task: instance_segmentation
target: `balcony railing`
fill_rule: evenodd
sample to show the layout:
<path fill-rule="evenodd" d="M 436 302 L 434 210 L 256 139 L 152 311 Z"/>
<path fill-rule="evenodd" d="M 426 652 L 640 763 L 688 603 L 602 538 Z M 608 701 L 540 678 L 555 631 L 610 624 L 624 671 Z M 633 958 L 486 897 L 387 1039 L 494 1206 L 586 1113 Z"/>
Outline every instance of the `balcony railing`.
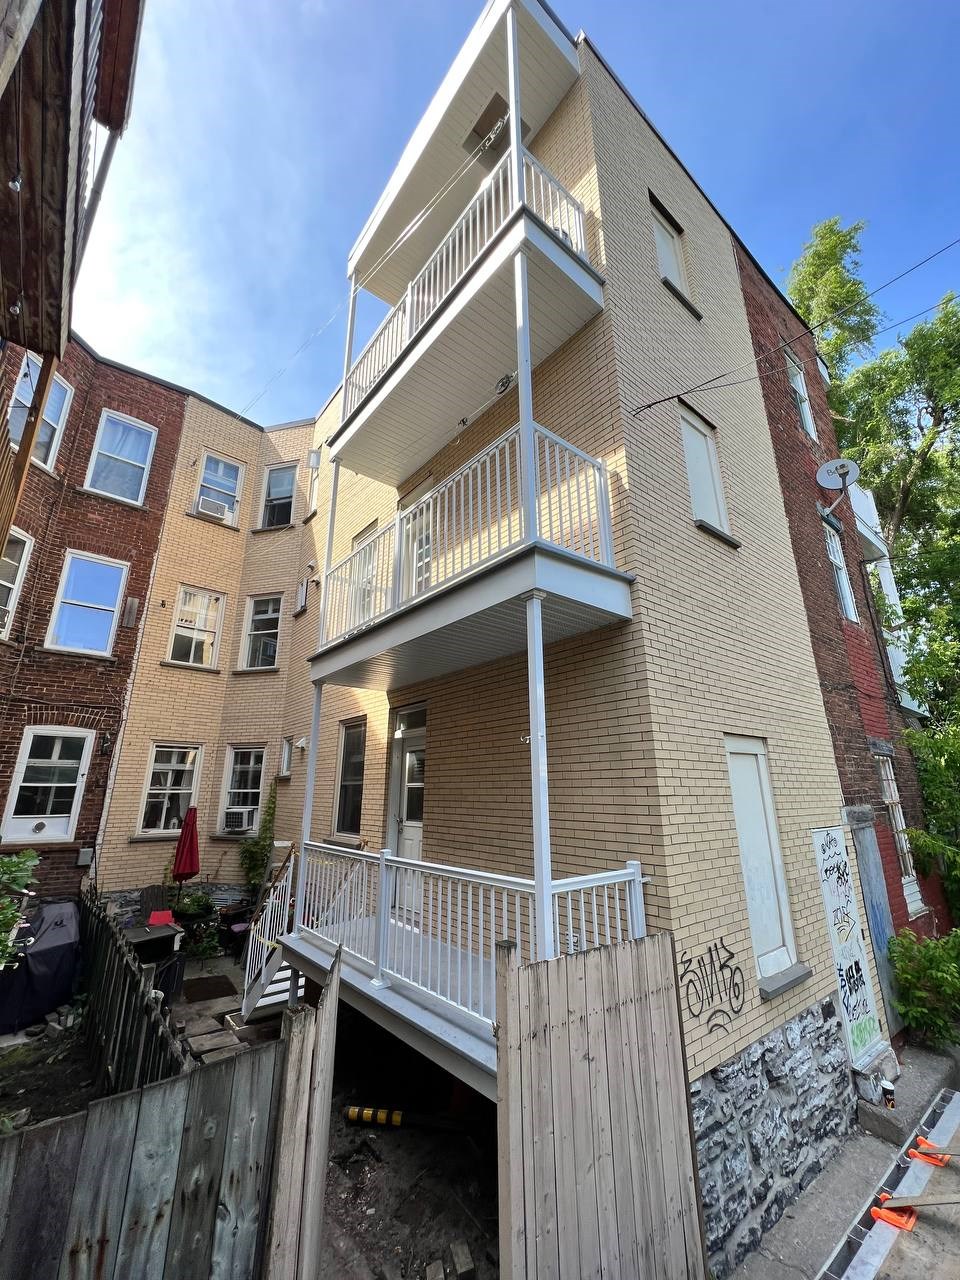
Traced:
<path fill-rule="evenodd" d="M 461 1010 L 492 1023 L 495 1017 L 495 944 L 499 938 L 515 939 L 521 964 L 535 960 L 535 888 L 533 879 L 397 858 L 384 849 L 379 854 L 322 844 L 308 844 L 296 904 L 295 927 L 303 936 L 313 934 L 347 951 L 377 986 L 406 983 Z M 551 891 L 554 947 L 557 953 L 583 951 L 645 935 L 641 864 L 633 862 L 619 869 L 554 881 Z"/>
<path fill-rule="evenodd" d="M 408 286 L 406 292 L 382 322 L 352 366 L 345 382 L 343 417 L 348 417 L 390 369 L 406 346 L 451 293 L 509 217 L 516 204 L 513 193 L 511 153 L 506 152 L 427 263 Z M 532 155 L 523 151 L 524 203 L 578 255 L 586 256 L 583 207 Z"/>
<path fill-rule="evenodd" d="M 529 529 L 524 527 L 520 430 L 516 426 L 459 469 L 332 568 L 326 578 L 323 611 L 323 643 L 330 643 L 381 620 L 410 602 L 441 589 L 487 565 L 514 548 L 538 538 L 598 564 L 613 567 L 606 464 L 567 443 L 541 425 L 534 426 L 536 503 Z"/>

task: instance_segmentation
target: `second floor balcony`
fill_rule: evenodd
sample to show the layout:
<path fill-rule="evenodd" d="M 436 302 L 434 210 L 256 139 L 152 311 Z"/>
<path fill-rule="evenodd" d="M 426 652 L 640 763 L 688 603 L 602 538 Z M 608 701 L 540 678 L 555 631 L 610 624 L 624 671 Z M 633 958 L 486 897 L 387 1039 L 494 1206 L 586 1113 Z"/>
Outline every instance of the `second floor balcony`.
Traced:
<path fill-rule="evenodd" d="M 534 366 L 556 350 L 602 309 L 602 281 L 588 261 L 584 207 L 526 148 L 522 157 L 522 192 L 516 193 L 511 150 L 506 152 L 351 365 L 344 384 L 343 425 L 332 441 L 332 455 L 351 469 L 395 485 L 448 441 L 460 420 L 489 399 L 499 376 L 516 369 L 516 319 L 512 259 L 521 247 L 529 260 L 531 343 Z"/>

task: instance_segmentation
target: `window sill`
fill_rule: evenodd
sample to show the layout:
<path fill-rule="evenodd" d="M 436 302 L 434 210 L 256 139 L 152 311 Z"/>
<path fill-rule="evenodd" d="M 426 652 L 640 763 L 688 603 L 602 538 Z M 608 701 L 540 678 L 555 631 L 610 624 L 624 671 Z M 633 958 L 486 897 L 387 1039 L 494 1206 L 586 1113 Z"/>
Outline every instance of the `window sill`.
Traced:
<path fill-rule="evenodd" d="M 207 667 L 196 664 L 184 663 L 173 660 L 159 660 L 159 666 L 172 669 L 212 675 L 218 675 L 222 673 L 222 669 L 218 667 Z"/>
<path fill-rule="evenodd" d="M 679 288 L 666 276 L 660 276 L 664 286 L 674 297 L 684 305 L 697 321 L 701 321 L 703 317 L 701 313 L 683 291 Z"/>
<path fill-rule="evenodd" d="M 695 519 L 694 523 L 697 528 L 717 539 L 734 549 L 739 549 L 742 544 L 737 538 L 725 531 L 720 529 L 709 522 L 702 519 Z"/>
<path fill-rule="evenodd" d="M 302 523 L 305 525 L 309 523 L 315 519 L 318 513 L 317 507 L 315 508 L 307 514 L 303 519 Z"/>
<path fill-rule="evenodd" d="M 324 843 L 335 845 L 348 849 L 359 850 L 364 848 L 363 841 L 357 836 L 345 836 L 333 833 L 327 839 Z"/>
<path fill-rule="evenodd" d="M 251 535 L 256 535 L 283 531 L 287 531 L 295 527 L 292 521 L 288 523 L 270 526 L 262 526 L 256 527 L 250 530 Z"/>
<path fill-rule="evenodd" d="M 114 655 L 94 653 L 87 651 L 44 645 L 36 645 L 34 651 L 60 657 L 79 658 L 104 663 L 115 664 L 119 661 Z"/>
<path fill-rule="evenodd" d="M 216 832 L 212 832 L 207 835 L 209 840 L 221 842 L 240 842 L 258 835 L 255 829 L 250 831 L 234 833 Z"/>
<path fill-rule="evenodd" d="M 294 610 L 291 616 L 295 618 L 299 617 L 307 612 L 309 606 L 305 605 L 298 609 Z"/>
<path fill-rule="evenodd" d="M 279 773 L 275 775 L 275 782 L 289 784 L 292 780 L 292 773 Z"/>
<path fill-rule="evenodd" d="M 758 979 L 759 992 L 761 1001 L 770 1001 L 800 985 L 812 976 L 812 968 L 803 962 L 799 962 L 776 974 Z"/>
<path fill-rule="evenodd" d="M 128 843 L 161 843 L 173 841 L 178 841 L 180 834 L 180 830 L 175 831 L 163 832 L 152 834 L 139 834 L 128 837 Z"/>
<path fill-rule="evenodd" d="M 190 518 L 196 519 L 202 522 L 235 532 L 240 532 L 237 525 L 191 510 L 187 510 L 184 514 Z"/>
<path fill-rule="evenodd" d="M 83 486 L 78 485 L 72 490 L 79 495 L 102 499 L 107 501 L 114 502 L 132 509 L 148 511 L 145 503 L 131 500 Z"/>
<path fill-rule="evenodd" d="M 280 671 L 280 666 L 272 666 L 268 667 L 240 668 L 232 670 L 230 674 L 236 676 L 253 676 L 267 674 L 273 674 Z"/>

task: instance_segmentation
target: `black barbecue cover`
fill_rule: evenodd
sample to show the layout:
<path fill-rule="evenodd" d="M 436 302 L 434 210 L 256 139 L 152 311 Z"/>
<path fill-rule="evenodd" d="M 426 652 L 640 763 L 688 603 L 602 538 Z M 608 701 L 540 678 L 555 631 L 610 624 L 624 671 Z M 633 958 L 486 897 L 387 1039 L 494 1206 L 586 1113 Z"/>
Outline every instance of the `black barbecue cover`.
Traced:
<path fill-rule="evenodd" d="M 31 936 L 36 940 L 25 949 L 17 965 L 0 970 L 0 1033 L 13 1032 L 43 1020 L 44 1016 L 72 998 L 80 956 L 78 910 L 75 902 L 41 905 L 28 926 L 22 930 L 21 936 Z"/>

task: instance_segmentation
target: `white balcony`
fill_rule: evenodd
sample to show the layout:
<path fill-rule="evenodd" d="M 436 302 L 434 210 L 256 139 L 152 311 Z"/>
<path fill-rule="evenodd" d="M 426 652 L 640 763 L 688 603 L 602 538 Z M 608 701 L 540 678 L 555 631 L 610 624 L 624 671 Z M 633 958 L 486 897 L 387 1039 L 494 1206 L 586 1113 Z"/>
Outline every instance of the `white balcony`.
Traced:
<path fill-rule="evenodd" d="M 514 198 L 512 153 L 508 150 L 454 223 L 351 366 L 344 385 L 343 425 L 331 441 L 331 457 L 359 472 L 396 486 L 435 454 L 458 430 L 457 423 L 490 399 L 499 376 L 516 369 L 516 323 L 513 257 L 522 248 L 528 259 L 532 367 L 552 354 L 602 309 L 602 281 L 587 260 L 583 208 L 530 153 L 523 151 L 523 199 Z"/>
<path fill-rule="evenodd" d="M 534 426 L 534 488 L 531 514 L 526 515 L 520 427 L 510 430 L 330 569 L 325 581 L 322 648 L 313 661 L 313 680 L 386 689 L 493 659 L 525 648 L 524 595 L 533 590 L 545 592 L 545 637 L 549 642 L 631 617 L 629 578 L 614 567 L 606 466 L 538 424 Z"/>
<path fill-rule="evenodd" d="M 489 873 L 472 868 L 400 859 L 390 855 L 310 843 L 299 876 L 292 932 L 286 932 L 289 886 L 281 883 L 273 907 L 268 900 L 256 928 L 271 945 L 279 938 L 284 960 L 302 972 L 319 975 L 328 968 L 338 947 L 342 947 L 342 997 L 491 1097 L 495 1096 L 495 944 L 506 937 L 517 942 L 521 964 L 535 960 L 535 887 L 533 879 Z M 554 952 L 571 954 L 645 935 L 641 864 L 633 862 L 617 869 L 553 881 L 549 888 Z"/>

